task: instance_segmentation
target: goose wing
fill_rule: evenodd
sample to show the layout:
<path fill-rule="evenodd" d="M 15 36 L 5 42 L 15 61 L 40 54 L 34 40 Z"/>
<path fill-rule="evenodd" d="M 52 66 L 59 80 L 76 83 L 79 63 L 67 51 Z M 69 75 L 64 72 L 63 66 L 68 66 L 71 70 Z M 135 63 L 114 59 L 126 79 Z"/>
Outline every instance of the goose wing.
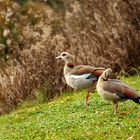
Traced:
<path fill-rule="evenodd" d="M 118 95 L 120 98 L 125 99 L 131 99 L 133 100 L 140 96 L 140 95 L 136 93 L 136 91 L 131 88 L 127 85 L 118 80 L 113 79 L 109 79 L 111 80 L 106 81 L 103 86 L 103 89 L 110 92 L 110 93 Z"/>
<path fill-rule="evenodd" d="M 78 76 L 82 75 L 80 76 L 84 75 L 85 77 L 85 73 L 87 76 L 93 77 L 91 76 L 96 77 L 98 77 L 102 74 L 105 69 L 103 68 L 98 68 L 87 65 L 78 65 L 80 66 L 75 66 L 72 70 L 70 74 L 73 75 L 80 75 Z"/>

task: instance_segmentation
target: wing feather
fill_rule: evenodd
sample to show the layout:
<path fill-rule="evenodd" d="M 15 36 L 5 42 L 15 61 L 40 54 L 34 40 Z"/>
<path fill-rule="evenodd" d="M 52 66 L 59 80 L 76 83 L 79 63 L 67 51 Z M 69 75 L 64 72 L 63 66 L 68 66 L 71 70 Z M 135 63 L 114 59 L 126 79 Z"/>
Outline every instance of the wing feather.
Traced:
<path fill-rule="evenodd" d="M 71 74 L 72 75 L 78 75 L 89 74 L 93 74 L 93 75 L 98 77 L 102 74 L 105 69 L 103 68 L 97 68 L 87 65 L 78 65 L 80 66 L 76 66 L 72 69 Z"/>
<path fill-rule="evenodd" d="M 118 80 L 113 80 L 109 79 L 111 80 L 106 81 L 103 87 L 103 89 L 108 91 L 112 93 L 112 94 L 116 94 L 121 98 L 126 98 L 134 100 L 135 99 L 140 96 L 140 95 L 136 93 L 136 91 L 131 88 L 127 85 Z"/>

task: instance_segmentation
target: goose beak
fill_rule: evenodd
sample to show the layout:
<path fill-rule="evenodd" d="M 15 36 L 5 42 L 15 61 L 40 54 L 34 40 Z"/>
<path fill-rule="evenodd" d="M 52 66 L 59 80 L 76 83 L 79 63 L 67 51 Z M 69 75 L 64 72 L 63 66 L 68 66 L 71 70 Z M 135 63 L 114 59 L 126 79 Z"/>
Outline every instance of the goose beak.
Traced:
<path fill-rule="evenodd" d="M 56 56 L 56 59 L 60 59 L 61 57 L 62 56 L 58 56 L 57 58 Z"/>

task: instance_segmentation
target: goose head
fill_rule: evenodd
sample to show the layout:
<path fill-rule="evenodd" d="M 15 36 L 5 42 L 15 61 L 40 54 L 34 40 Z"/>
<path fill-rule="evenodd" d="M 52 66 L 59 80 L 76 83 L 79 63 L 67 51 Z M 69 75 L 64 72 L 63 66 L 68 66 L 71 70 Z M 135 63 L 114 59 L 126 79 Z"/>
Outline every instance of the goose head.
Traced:
<path fill-rule="evenodd" d="M 74 57 L 72 57 L 74 56 L 67 52 L 63 52 L 57 57 L 55 58 L 57 59 L 61 59 L 67 63 L 72 62 L 73 62 Z"/>
<path fill-rule="evenodd" d="M 107 81 L 110 77 L 112 73 L 112 69 L 110 68 L 109 68 L 105 70 L 100 77 L 101 77 L 102 80 Z"/>

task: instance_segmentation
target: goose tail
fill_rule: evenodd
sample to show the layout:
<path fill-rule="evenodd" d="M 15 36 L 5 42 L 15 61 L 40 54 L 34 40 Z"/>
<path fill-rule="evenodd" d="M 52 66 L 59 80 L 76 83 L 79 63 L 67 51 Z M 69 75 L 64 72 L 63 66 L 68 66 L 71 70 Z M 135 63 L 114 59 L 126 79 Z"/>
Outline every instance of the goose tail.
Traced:
<path fill-rule="evenodd" d="M 132 101 L 135 101 L 133 102 L 140 104 L 140 97 L 138 97 Z"/>

